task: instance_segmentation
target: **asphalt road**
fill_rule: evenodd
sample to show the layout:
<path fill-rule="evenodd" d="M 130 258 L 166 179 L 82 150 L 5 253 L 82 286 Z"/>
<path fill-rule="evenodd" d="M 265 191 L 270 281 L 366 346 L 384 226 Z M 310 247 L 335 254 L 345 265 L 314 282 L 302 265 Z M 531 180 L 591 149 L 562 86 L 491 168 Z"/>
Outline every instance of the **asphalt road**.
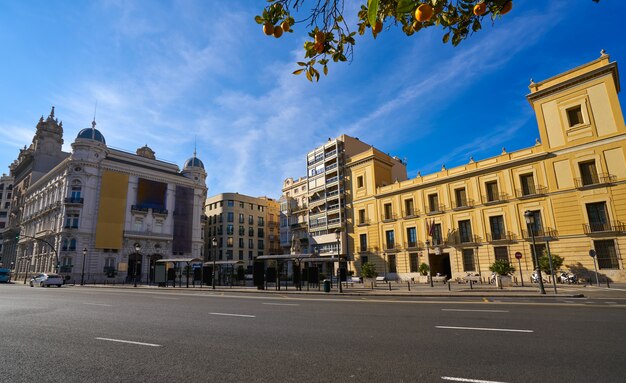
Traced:
<path fill-rule="evenodd" d="M 392 297 L 285 296 L 274 294 L 217 293 L 209 291 L 165 291 L 74 287 L 52 288 L 31 288 L 16 284 L 0 286 L 0 382 L 322 382 L 438 382 L 455 381 L 478 382 L 622 382 L 626 373 L 626 300 L 581 300 L 483 299 Z"/>

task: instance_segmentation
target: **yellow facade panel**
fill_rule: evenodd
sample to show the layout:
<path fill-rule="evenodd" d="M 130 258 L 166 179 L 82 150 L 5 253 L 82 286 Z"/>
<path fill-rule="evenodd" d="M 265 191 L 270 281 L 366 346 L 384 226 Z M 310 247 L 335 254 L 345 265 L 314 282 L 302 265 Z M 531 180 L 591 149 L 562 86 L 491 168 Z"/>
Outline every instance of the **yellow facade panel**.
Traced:
<path fill-rule="evenodd" d="M 621 147 L 607 150 L 604 151 L 604 156 L 606 161 L 608 173 L 617 177 L 617 179 L 626 179 L 626 162 L 624 154 L 624 146 Z"/>
<path fill-rule="evenodd" d="M 127 174 L 110 171 L 103 171 L 102 180 L 98 212 L 99 212 L 96 228 L 95 248 L 104 249 L 122 249 L 123 243 L 123 234 L 128 186 L 129 175 Z"/>

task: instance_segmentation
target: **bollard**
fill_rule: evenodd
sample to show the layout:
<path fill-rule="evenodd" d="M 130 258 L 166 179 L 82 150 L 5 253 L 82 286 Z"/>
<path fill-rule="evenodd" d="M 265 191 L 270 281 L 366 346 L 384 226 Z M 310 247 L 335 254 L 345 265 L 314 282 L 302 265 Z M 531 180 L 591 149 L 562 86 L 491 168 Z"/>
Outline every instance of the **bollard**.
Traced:
<path fill-rule="evenodd" d="M 607 276 L 606 281 L 607 288 L 610 288 L 609 279 Z"/>
<path fill-rule="evenodd" d="M 451 291 L 451 284 L 448 280 L 447 284 L 448 286 L 448 290 Z"/>
<path fill-rule="evenodd" d="M 469 282 L 470 286 L 470 289 L 473 289 L 473 282 L 470 278 Z"/>
<path fill-rule="evenodd" d="M 374 282 L 370 282 L 371 284 L 371 289 L 374 290 Z"/>
<path fill-rule="evenodd" d="M 408 291 L 411 291 L 410 281 L 407 281 Z"/>
<path fill-rule="evenodd" d="M 388 287 L 390 292 L 392 290 L 391 286 L 391 282 L 388 282 Z"/>

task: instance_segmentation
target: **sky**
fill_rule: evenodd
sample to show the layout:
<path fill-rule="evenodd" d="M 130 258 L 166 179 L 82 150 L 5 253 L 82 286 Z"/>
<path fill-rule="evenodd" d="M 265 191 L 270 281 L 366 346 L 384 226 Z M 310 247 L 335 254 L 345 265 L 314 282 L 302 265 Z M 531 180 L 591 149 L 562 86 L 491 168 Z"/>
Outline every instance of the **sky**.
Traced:
<path fill-rule="evenodd" d="M 537 82 L 598 58 L 603 48 L 622 69 L 626 63 L 623 16 L 626 12 L 625 1 L 589 0 L 514 1 L 513 11 L 494 22 L 485 21 L 483 29 L 455 47 L 442 43 L 443 30 L 431 27 L 408 37 L 389 22 L 375 40 L 370 33 L 358 37 L 352 62 L 329 65 L 329 74 L 316 84 L 291 74 L 303 58 L 306 23 L 295 24 L 293 33 L 277 38 L 265 36 L 254 18 L 267 3 L 262 0 L 190 0 L 18 1 L 0 0 L 0 166 L 5 174 L 23 146 L 31 144 L 39 116 L 47 117 L 54 105 L 56 117 L 63 122 L 66 152 L 81 129 L 90 127 L 94 117 L 109 146 L 131 152 L 144 145 L 151 147 L 158 158 L 182 166 L 195 150 L 207 169 L 208 196 L 228 192 L 279 198 L 284 179 L 306 176 L 306 153 L 332 138 L 346 133 L 406 161 L 409 178 L 439 171 L 443 165 L 449 168 L 500 154 L 504 146 L 508 152 L 532 146 L 539 137 L 535 115 L 526 99 L 530 78 Z M 354 25 L 360 1 L 346 0 L 346 19 Z M 307 17 L 303 12 L 295 15 L 296 21 Z M 619 94 L 623 106 L 626 96 Z"/>

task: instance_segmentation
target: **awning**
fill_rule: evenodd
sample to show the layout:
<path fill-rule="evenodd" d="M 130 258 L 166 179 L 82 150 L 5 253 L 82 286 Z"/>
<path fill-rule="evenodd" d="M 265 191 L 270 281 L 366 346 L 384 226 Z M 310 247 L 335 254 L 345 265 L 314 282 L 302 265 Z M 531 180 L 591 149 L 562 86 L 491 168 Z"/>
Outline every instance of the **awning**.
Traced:
<path fill-rule="evenodd" d="M 311 257 L 312 254 L 276 254 L 274 255 L 266 255 L 258 256 L 254 259 L 257 260 L 280 260 L 289 259 L 300 260 L 302 259 Z"/>
<path fill-rule="evenodd" d="M 156 263 L 166 263 L 170 262 L 174 263 L 183 262 L 189 263 L 194 262 L 200 262 L 204 261 L 200 258 L 173 258 L 171 259 L 161 259 L 156 261 Z"/>
<path fill-rule="evenodd" d="M 204 262 L 203 265 L 206 266 L 212 266 L 215 262 L 215 265 L 228 265 L 243 264 L 246 262 L 239 260 L 221 260 L 223 261 L 218 261 L 212 262 L 214 261 Z"/>

